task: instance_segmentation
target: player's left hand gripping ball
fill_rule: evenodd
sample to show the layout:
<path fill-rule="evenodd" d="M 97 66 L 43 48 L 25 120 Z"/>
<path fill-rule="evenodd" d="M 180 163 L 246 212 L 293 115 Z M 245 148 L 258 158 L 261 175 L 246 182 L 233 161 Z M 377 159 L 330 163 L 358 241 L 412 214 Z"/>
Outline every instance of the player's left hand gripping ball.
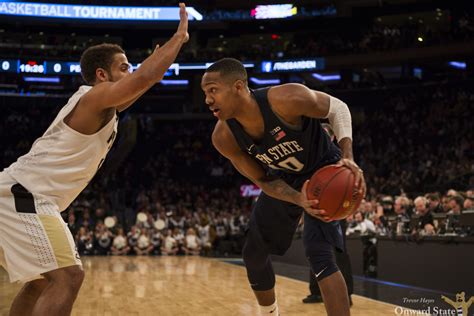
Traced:
<path fill-rule="evenodd" d="M 366 184 L 364 176 L 363 171 L 353 160 L 344 158 L 337 163 L 338 166 L 346 166 L 351 169 L 355 176 L 355 183 L 356 185 L 363 197 L 365 197 L 366 193 Z"/>

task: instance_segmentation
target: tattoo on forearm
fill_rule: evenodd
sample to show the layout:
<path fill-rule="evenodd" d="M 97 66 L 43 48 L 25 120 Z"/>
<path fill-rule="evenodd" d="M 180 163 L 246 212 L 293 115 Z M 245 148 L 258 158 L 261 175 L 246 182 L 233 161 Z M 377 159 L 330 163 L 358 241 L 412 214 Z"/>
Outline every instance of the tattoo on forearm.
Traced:
<path fill-rule="evenodd" d="M 266 193 L 275 197 L 289 202 L 293 202 L 294 200 L 295 194 L 299 193 L 299 192 L 295 190 L 287 184 L 287 183 L 280 179 L 274 179 L 264 182 L 266 186 L 262 188 Z"/>

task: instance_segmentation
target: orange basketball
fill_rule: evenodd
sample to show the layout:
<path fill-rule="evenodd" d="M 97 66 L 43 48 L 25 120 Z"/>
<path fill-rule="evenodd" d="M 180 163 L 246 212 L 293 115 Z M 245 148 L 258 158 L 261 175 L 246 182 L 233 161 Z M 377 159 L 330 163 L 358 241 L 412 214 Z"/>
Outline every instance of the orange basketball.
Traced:
<path fill-rule="evenodd" d="M 318 209 L 326 210 L 328 217 L 332 220 L 338 220 L 343 219 L 354 213 L 361 203 L 363 196 L 355 185 L 355 177 L 352 171 L 346 166 L 337 167 L 336 165 L 328 165 L 316 171 L 311 178 L 307 187 L 307 195 L 308 199 L 315 199 L 319 200 L 319 204 Z"/>

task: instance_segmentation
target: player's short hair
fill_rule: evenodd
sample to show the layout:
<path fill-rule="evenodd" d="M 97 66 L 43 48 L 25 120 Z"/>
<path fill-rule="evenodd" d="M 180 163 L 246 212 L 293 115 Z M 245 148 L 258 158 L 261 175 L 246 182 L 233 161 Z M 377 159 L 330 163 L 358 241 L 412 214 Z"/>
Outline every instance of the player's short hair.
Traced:
<path fill-rule="evenodd" d="M 84 51 L 81 57 L 80 62 L 81 70 L 81 74 L 85 82 L 90 85 L 94 84 L 96 80 L 96 70 L 101 67 L 110 73 L 113 60 L 114 56 L 119 53 L 125 54 L 124 50 L 117 44 L 103 43 L 104 44 L 95 45 L 88 48 Z"/>
<path fill-rule="evenodd" d="M 247 77 L 247 72 L 243 64 L 239 60 L 232 58 L 224 58 L 217 61 L 207 68 L 206 73 L 213 72 L 219 72 L 222 77 L 224 77 L 236 80 L 241 80 L 247 83 L 248 75 Z"/>

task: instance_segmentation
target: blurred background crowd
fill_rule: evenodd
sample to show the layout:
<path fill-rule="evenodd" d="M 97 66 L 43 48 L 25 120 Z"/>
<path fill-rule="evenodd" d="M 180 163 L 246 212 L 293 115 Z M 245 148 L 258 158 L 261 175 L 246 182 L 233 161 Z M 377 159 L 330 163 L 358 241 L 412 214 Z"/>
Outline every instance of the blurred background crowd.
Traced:
<path fill-rule="evenodd" d="M 297 15 L 287 19 L 257 20 L 250 14 L 256 5 L 250 1 L 232 2 L 216 0 L 190 3 L 205 16 L 202 22 L 190 22 L 191 39 L 176 60 L 181 63 L 209 63 L 221 57 L 233 57 L 255 63 L 249 70 L 250 88 L 289 82 L 300 82 L 311 88 L 327 92 L 345 101 L 352 111 L 355 159 L 364 170 L 369 190 L 357 213 L 348 218 L 348 235 L 425 237 L 430 236 L 468 236 L 474 234 L 469 225 L 464 225 L 460 215 L 472 213 L 474 196 L 474 99 L 473 70 L 474 28 L 473 13 L 468 5 L 435 1 L 405 1 L 401 3 L 330 1 L 296 1 Z M 104 165 L 91 183 L 63 215 L 75 237 L 80 254 L 115 255 L 223 255 L 239 254 L 254 199 L 241 195 L 240 186 L 250 183 L 213 149 L 210 138 L 215 121 L 208 112 L 199 86 L 202 69 L 164 78 L 174 83 L 155 85 L 132 109 L 121 114 L 118 139 Z M 2 16 L 0 24 L 0 60 L 19 59 L 24 62 L 61 61 L 77 61 L 84 49 L 91 45 L 104 42 L 118 43 L 124 47 L 131 62 L 137 63 L 150 54 L 157 43 L 163 44 L 176 26 L 172 23 L 80 23 L 22 19 Z M 82 82 L 79 75 L 45 75 L 7 72 L 0 70 L 0 166 L 5 167 L 30 149 L 34 139 L 41 135 L 70 95 Z M 325 68 L 312 71 L 293 71 L 267 74 L 258 68 L 261 62 L 293 59 L 324 58 Z M 174 5 L 172 1 L 142 1 L 132 3 L 141 6 Z M 132 5 L 129 1 L 90 1 L 89 4 Z"/>

